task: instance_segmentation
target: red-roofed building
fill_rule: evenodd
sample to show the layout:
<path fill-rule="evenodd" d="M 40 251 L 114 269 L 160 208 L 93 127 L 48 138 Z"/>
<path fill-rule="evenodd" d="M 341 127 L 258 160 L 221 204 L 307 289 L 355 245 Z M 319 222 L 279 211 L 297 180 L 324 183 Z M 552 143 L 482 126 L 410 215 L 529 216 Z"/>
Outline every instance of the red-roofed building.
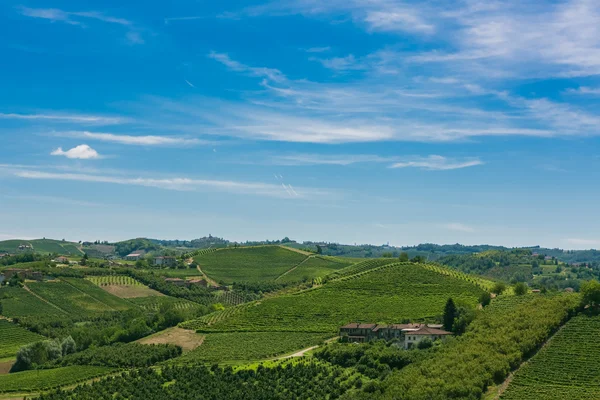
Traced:
<path fill-rule="evenodd" d="M 350 323 L 340 328 L 340 335 L 351 342 L 366 342 L 379 339 L 390 340 L 396 339 L 402 341 L 406 349 L 410 348 L 426 338 L 432 341 L 443 339 L 453 333 L 442 330 L 441 325 L 431 324 L 390 324 L 388 325 L 382 324 Z"/>

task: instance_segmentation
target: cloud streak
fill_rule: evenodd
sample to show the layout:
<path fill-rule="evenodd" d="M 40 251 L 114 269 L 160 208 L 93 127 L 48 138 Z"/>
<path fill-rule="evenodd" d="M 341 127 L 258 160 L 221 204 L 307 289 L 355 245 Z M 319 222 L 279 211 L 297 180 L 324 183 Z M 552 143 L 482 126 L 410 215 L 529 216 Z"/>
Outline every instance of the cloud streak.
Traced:
<path fill-rule="evenodd" d="M 0 113 L 0 119 L 10 119 L 34 121 L 39 120 L 44 121 L 66 123 L 74 123 L 91 124 L 106 125 L 119 124 L 127 122 L 127 119 L 119 117 L 96 116 L 92 115 L 66 114 L 29 114 L 7 113 Z"/>
<path fill-rule="evenodd" d="M 485 164 L 480 159 L 466 159 L 462 160 L 458 159 L 451 159 L 437 155 L 429 155 L 431 156 L 419 158 L 420 157 L 405 161 L 395 163 L 390 166 L 390 168 L 416 168 L 433 171 L 452 170 L 466 168 Z"/>
<path fill-rule="evenodd" d="M 96 11 L 80 11 L 74 12 L 53 8 L 39 8 L 17 7 L 18 12 L 22 15 L 28 17 L 47 20 L 53 22 L 60 22 L 84 28 L 87 28 L 86 21 L 99 21 L 105 23 L 118 25 L 127 28 L 126 39 L 129 44 L 143 44 L 144 41 L 139 30 L 132 21 L 122 18 L 115 17 Z"/>
<path fill-rule="evenodd" d="M 314 188 L 301 188 L 297 190 L 289 184 L 273 184 L 257 182 L 249 182 L 228 180 L 197 179 L 185 177 L 134 177 L 122 175 L 110 175 L 98 173 L 81 173 L 69 171 L 65 172 L 50 172 L 16 166 L 0 166 L 0 170 L 20 179 L 67 181 L 96 184 L 111 184 L 127 186 L 139 186 L 166 190 L 186 192 L 224 192 L 234 194 L 244 194 L 287 199 L 294 198 L 307 200 L 320 199 L 336 195 L 333 191 Z"/>
<path fill-rule="evenodd" d="M 278 70 L 273 68 L 259 67 L 252 67 L 232 59 L 225 53 L 218 53 L 214 51 L 208 54 L 208 57 L 217 61 L 224 65 L 228 68 L 233 71 L 245 73 L 251 76 L 258 77 L 263 77 L 276 82 L 281 82 L 286 81 L 287 78 Z"/>
<path fill-rule="evenodd" d="M 56 133 L 55 136 L 69 137 L 93 140 L 123 144 L 128 145 L 151 146 L 192 146 L 209 143 L 196 138 L 186 138 L 174 136 L 166 136 L 144 135 L 139 136 L 107 133 L 103 133 L 83 131 L 75 131 L 71 132 Z"/>

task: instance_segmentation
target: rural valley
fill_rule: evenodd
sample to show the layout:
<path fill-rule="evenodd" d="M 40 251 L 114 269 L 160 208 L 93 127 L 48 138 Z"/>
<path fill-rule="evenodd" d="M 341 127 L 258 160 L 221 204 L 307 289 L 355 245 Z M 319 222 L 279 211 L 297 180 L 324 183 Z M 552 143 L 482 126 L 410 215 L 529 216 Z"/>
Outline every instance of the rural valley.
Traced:
<path fill-rule="evenodd" d="M 562 252 L 550 257 L 543 248 L 496 248 L 425 246 L 398 248 L 387 247 L 380 257 L 364 258 L 326 255 L 340 245 L 289 240 L 255 243 L 235 243 L 208 236 L 191 244 L 138 238 L 123 242 L 70 242 L 47 239 L 0 241 L 0 360 L 0 399 L 179 399 L 183 398 L 232 399 L 514 399 L 597 398 L 600 392 L 596 346 L 581 338 L 598 333 L 600 290 L 597 252 Z M 569 261 L 578 256 L 591 257 L 589 262 Z M 347 246 L 349 254 L 356 254 L 359 246 Z"/>

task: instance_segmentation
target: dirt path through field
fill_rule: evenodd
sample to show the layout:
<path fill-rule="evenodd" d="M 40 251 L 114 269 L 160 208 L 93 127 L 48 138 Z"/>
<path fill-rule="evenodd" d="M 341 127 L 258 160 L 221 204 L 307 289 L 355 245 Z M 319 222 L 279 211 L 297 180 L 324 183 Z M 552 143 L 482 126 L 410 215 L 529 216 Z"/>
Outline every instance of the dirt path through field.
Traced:
<path fill-rule="evenodd" d="M 307 261 L 308 260 L 314 257 L 314 255 L 310 255 L 312 256 L 309 256 L 299 263 L 292 267 L 292 268 L 285 272 L 275 279 L 275 281 L 276 281 L 288 274 L 292 272 Z"/>
<path fill-rule="evenodd" d="M 200 265 L 197 265 L 197 269 L 206 281 L 211 285 L 216 287 L 220 285 L 217 282 L 210 278 L 201 270 Z"/>
<path fill-rule="evenodd" d="M 281 248 L 292 251 L 308 256 L 314 255 L 313 253 L 287 246 L 283 245 L 279 245 Z"/>

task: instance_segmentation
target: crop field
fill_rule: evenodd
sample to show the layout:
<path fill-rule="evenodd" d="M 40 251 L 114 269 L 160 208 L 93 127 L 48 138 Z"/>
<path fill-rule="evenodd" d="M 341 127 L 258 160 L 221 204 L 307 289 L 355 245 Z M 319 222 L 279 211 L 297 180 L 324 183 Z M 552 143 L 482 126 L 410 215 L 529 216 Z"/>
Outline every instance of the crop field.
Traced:
<path fill-rule="evenodd" d="M 31 392 L 52 389 L 74 384 L 89 380 L 110 373 L 113 369 L 105 367 L 87 366 L 70 366 L 55 369 L 37 370 L 19 372 L 6 375 L 0 375 L 0 393 L 21 392 Z"/>
<path fill-rule="evenodd" d="M 3 315 L 10 318 L 14 318 L 32 316 L 44 316 L 55 315 L 64 316 L 66 313 L 41 300 L 23 288 L 6 287 L 0 289 L 0 297 L 3 297 L 2 301 L 3 309 Z"/>
<path fill-rule="evenodd" d="M 364 273 L 328 283 L 318 288 L 294 294 L 264 299 L 246 307 L 242 306 L 228 317 L 220 318 L 207 325 L 207 317 L 183 323 L 182 327 L 211 332 L 254 331 L 259 332 L 276 331 L 299 332 L 321 332 L 336 333 L 339 327 L 353 321 L 360 321 L 376 323 L 398 323 L 404 319 L 417 320 L 441 315 L 447 299 L 451 297 L 456 301 L 462 301 L 475 306 L 482 291 L 475 285 L 461 279 L 434 272 L 418 264 L 406 263 L 398 263 Z"/>
<path fill-rule="evenodd" d="M 600 335 L 600 317 L 582 315 L 573 318 L 552 338 L 544 348 L 516 372 L 505 393 L 500 398 L 504 400 L 523 400 L 534 399 L 538 400 L 557 399 L 600 399 L 600 343 L 597 339 Z"/>
<path fill-rule="evenodd" d="M 322 277 L 328 274 L 346 267 L 350 264 L 349 263 L 341 262 L 336 260 L 318 256 L 313 256 L 304 261 L 294 270 L 279 277 L 276 281 L 285 282 L 307 281 L 317 277 Z"/>
<path fill-rule="evenodd" d="M 216 281 L 228 283 L 239 282 L 257 282 L 275 279 L 307 258 L 307 256 L 278 246 L 261 246 L 257 247 L 237 248 L 229 248 L 194 257 L 203 272 Z"/>
<path fill-rule="evenodd" d="M 95 299 L 106 305 L 112 309 L 118 311 L 130 309 L 134 306 L 129 302 L 113 295 L 87 280 L 76 278 L 63 278 L 63 280 L 78 289 Z"/>
<path fill-rule="evenodd" d="M 47 282 L 32 282 L 27 285 L 33 292 L 42 298 L 57 306 L 71 315 L 79 316 L 110 311 L 115 311 L 107 305 L 97 300 L 80 290 L 66 282 L 60 281 L 49 281 Z"/>
<path fill-rule="evenodd" d="M 185 310 L 200 307 L 200 305 L 194 302 L 184 299 L 161 295 L 162 296 L 144 297 L 130 298 L 129 301 L 138 306 L 144 309 L 149 310 L 156 310 L 160 309 L 161 305 L 173 305 L 175 309 L 181 310 Z"/>
<path fill-rule="evenodd" d="M 21 346 L 46 339 L 45 337 L 31 332 L 5 320 L 0 320 L 0 358 L 15 356 Z"/>
<path fill-rule="evenodd" d="M 201 346 L 183 356 L 182 361 L 205 362 L 209 363 L 227 361 L 250 361 L 271 358 L 319 344 L 335 335 L 296 332 L 245 332 L 241 333 L 215 333 L 207 334 Z M 173 362 L 179 362 L 179 358 Z"/>
<path fill-rule="evenodd" d="M 215 296 L 216 301 L 224 305 L 236 306 L 237 305 L 242 304 L 246 301 L 244 296 L 234 292 L 229 291 L 221 291 L 223 292 L 216 293 Z"/>
<path fill-rule="evenodd" d="M 117 297 L 124 299 L 155 296 L 163 296 L 160 292 L 154 290 L 134 279 L 128 276 L 114 275 L 109 276 L 96 276 L 88 277 L 85 279 L 98 286 L 103 290 Z"/>

